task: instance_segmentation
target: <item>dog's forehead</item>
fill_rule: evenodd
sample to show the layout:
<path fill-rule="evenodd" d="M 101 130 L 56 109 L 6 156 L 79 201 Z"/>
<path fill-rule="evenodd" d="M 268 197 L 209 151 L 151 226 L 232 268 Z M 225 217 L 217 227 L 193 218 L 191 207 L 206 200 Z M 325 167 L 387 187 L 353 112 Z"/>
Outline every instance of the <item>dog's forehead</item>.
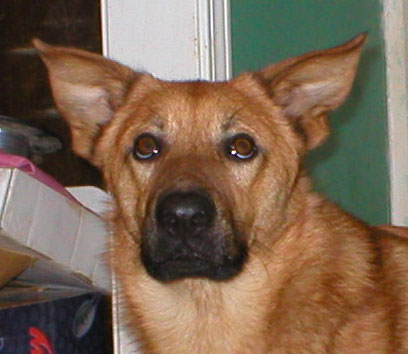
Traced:
<path fill-rule="evenodd" d="M 151 109 L 157 113 L 157 118 L 162 119 L 164 123 L 169 122 L 176 122 L 186 124 L 198 124 L 197 120 L 206 117 L 211 116 L 211 121 L 223 119 L 225 114 L 227 117 L 234 106 L 230 104 L 234 94 L 228 84 L 221 83 L 199 82 L 164 82 L 160 85 L 160 89 L 152 92 L 145 104 L 149 104 Z"/>
<path fill-rule="evenodd" d="M 205 130 L 209 132 L 214 131 L 227 130 L 235 126 L 239 127 L 264 125 L 265 119 L 270 124 L 270 117 L 276 111 L 276 107 L 271 107 L 272 102 L 268 97 L 268 103 L 264 100 L 259 100 L 261 93 L 257 91 L 251 93 L 256 99 L 250 96 L 251 87 L 243 87 L 232 82 L 206 82 L 202 81 L 184 82 L 167 82 L 158 80 L 153 88 L 147 89 L 141 100 L 134 106 L 135 110 L 129 119 L 135 124 L 150 125 L 168 131 L 175 131 L 182 130 L 185 135 L 188 128 L 192 132 Z M 139 98 L 141 93 L 135 93 Z"/>

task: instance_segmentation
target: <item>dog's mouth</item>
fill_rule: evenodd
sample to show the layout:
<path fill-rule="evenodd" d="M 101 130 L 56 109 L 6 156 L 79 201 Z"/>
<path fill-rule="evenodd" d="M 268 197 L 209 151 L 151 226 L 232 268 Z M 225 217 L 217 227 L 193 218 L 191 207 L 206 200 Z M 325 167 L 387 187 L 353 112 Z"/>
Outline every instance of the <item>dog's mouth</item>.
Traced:
<path fill-rule="evenodd" d="M 245 240 L 234 229 L 231 223 L 220 221 L 213 201 L 207 194 L 195 191 L 177 191 L 166 194 L 158 199 L 153 216 L 145 226 L 141 247 L 141 258 L 147 272 L 154 278 L 161 281 L 168 281 L 185 278 L 207 278 L 218 281 L 231 279 L 240 272 L 247 258 L 247 248 Z"/>
<path fill-rule="evenodd" d="M 185 278 L 207 278 L 212 280 L 221 281 L 230 279 L 237 275 L 242 269 L 247 257 L 247 249 L 243 242 L 239 242 L 231 247 L 229 251 L 208 247 L 206 251 L 193 249 L 187 244 L 179 245 L 178 249 L 169 245 L 152 249 L 146 248 L 146 243 L 142 243 L 141 255 L 142 261 L 148 274 L 154 278 L 161 281 L 168 281 Z"/>

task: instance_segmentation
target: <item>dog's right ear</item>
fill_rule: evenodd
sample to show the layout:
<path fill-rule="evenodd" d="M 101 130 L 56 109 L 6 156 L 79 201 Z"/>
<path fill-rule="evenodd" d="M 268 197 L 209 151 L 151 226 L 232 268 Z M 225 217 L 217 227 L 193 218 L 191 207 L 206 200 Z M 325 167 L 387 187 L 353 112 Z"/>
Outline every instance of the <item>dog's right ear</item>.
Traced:
<path fill-rule="evenodd" d="M 142 74 L 137 73 L 125 66 L 96 54 L 72 48 L 57 47 L 46 44 L 38 39 L 33 39 L 33 45 L 38 51 L 49 72 L 49 78 L 53 95 L 58 109 L 70 126 L 72 137 L 73 150 L 79 155 L 93 162 L 92 149 L 94 140 L 102 126 L 110 121 L 115 111 L 121 104 L 132 83 Z"/>

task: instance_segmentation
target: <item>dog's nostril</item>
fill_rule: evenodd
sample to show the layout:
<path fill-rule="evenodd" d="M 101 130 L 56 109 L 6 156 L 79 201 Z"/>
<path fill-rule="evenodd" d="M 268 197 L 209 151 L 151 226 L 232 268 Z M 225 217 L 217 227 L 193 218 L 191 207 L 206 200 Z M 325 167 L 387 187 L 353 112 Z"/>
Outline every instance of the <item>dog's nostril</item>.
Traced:
<path fill-rule="evenodd" d="M 210 198 L 200 193 L 194 192 L 173 192 L 160 199 L 156 208 L 156 218 L 159 227 L 173 234 L 186 233 L 193 233 L 208 228 L 211 226 L 215 217 L 215 208 L 214 204 Z"/>

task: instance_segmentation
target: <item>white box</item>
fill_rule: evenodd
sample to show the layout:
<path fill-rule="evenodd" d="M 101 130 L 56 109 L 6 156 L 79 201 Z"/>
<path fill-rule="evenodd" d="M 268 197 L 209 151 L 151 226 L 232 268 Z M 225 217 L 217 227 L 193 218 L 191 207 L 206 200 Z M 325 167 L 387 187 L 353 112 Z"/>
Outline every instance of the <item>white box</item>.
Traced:
<path fill-rule="evenodd" d="M 111 287 L 110 275 L 103 261 L 108 234 L 105 223 L 100 217 L 78 203 L 68 198 L 27 174 L 15 168 L 0 168 L 0 229 L 3 234 L 22 245 L 30 248 L 56 261 L 65 267 L 90 279 L 95 286 L 110 291 Z"/>

